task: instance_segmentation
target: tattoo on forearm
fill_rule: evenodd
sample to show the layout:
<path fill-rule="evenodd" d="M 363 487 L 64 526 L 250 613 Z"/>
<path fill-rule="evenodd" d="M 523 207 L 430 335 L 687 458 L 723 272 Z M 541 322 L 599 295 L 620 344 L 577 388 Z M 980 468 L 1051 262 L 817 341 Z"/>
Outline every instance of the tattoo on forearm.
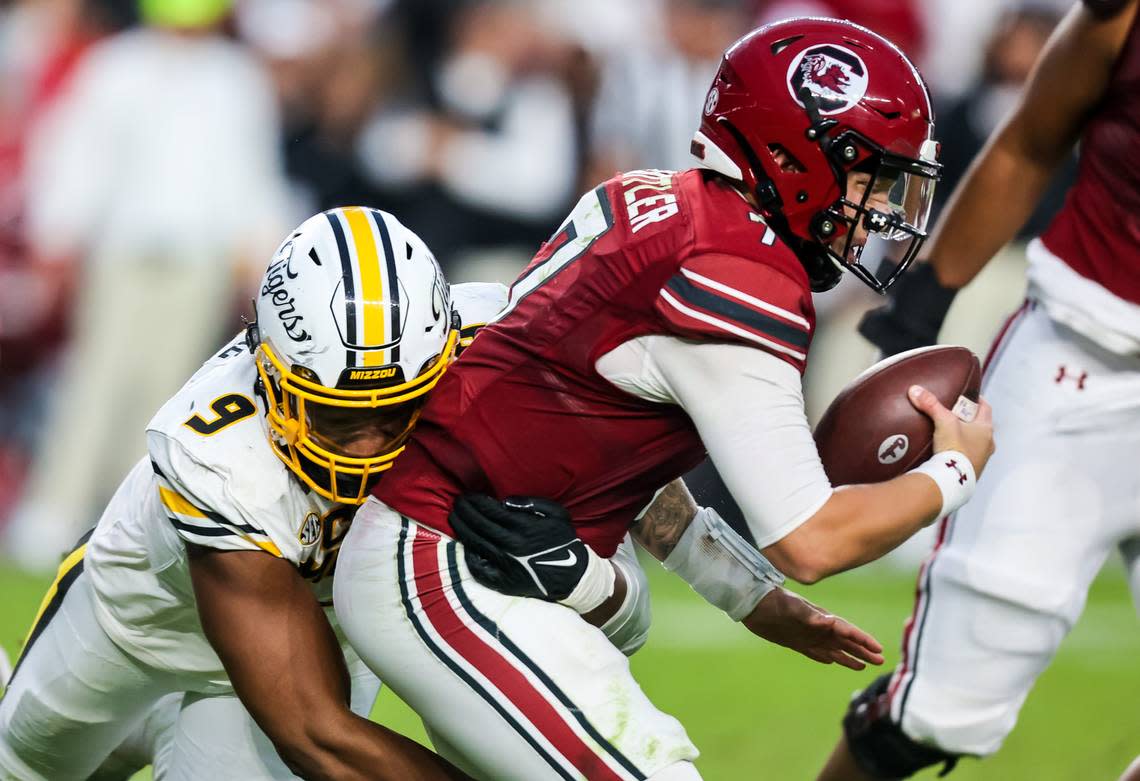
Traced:
<path fill-rule="evenodd" d="M 643 547 L 659 560 L 664 560 L 678 543 L 699 508 L 681 479 L 677 479 L 668 485 L 657 498 L 646 513 L 633 529 L 633 533 Z"/>

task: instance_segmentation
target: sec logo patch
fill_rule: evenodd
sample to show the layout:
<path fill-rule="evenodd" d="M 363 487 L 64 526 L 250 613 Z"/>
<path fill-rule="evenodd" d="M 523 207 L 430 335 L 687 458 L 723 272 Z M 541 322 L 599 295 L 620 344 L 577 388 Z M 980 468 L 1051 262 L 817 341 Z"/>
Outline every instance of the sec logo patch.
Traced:
<path fill-rule="evenodd" d="M 299 534 L 300 543 L 304 546 L 308 546 L 317 542 L 321 536 L 321 518 L 315 513 L 309 513 L 307 516 Z"/>

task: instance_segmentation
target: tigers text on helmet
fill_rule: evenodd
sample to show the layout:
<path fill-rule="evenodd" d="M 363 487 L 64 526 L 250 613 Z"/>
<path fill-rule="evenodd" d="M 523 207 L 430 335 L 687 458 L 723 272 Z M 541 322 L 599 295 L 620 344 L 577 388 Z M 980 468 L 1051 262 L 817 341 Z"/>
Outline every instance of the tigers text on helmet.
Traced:
<path fill-rule="evenodd" d="M 278 248 L 264 276 L 255 301 L 256 322 L 249 327 L 248 340 L 255 357 L 267 413 L 269 439 L 275 453 L 298 478 L 324 498 L 343 503 L 362 503 L 379 473 L 389 468 L 404 446 L 428 394 L 453 359 L 459 331 L 453 319 L 448 287 L 435 259 L 422 240 L 390 214 L 361 206 L 333 209 L 305 220 Z"/>
<path fill-rule="evenodd" d="M 762 27 L 729 47 L 706 98 L 701 125 L 691 147 L 702 165 L 739 182 L 756 200 L 773 229 L 798 253 L 817 292 L 835 286 L 846 268 L 878 292 L 884 292 L 915 258 L 925 238 L 934 185 L 940 176 L 929 95 L 918 70 L 896 46 L 874 32 L 849 22 L 820 18 L 796 18 Z M 857 200 L 849 199 L 849 174 L 863 189 Z M 868 264 L 880 263 L 876 272 Z"/>

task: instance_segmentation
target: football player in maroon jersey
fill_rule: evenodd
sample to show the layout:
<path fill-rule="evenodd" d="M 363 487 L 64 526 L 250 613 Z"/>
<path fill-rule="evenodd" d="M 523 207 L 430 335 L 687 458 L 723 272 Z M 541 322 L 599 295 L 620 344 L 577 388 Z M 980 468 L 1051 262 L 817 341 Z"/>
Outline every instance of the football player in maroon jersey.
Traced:
<path fill-rule="evenodd" d="M 1087 0 L 1074 6 L 1043 51 L 1018 106 L 993 135 L 955 191 L 928 247 L 928 258 L 894 288 L 889 306 L 866 317 L 860 330 L 888 354 L 934 342 L 951 300 L 1016 233 L 1032 212 L 1054 173 L 1080 142 L 1080 171 L 1064 205 L 1041 236 L 1029 244 L 1029 297 L 995 339 L 982 387 L 991 402 L 1003 442 L 973 503 L 942 520 L 934 550 L 920 571 L 915 609 L 904 630 L 902 660 L 894 672 L 879 678 L 853 700 L 843 721 L 844 734 L 819 778 L 824 781 L 904 778 L 931 764 L 954 765 L 960 757 L 994 754 L 1014 726 L 1028 692 L 1082 612 L 1089 585 L 1113 549 L 1121 550 L 1135 590 L 1140 589 L 1140 523 L 1134 455 L 1140 444 L 1140 171 L 1140 20 L 1137 0 Z"/>
<path fill-rule="evenodd" d="M 402 456 L 358 513 L 342 548 L 335 594 L 336 612 L 355 650 L 424 719 L 440 751 L 476 777 L 500 779 L 696 779 L 695 750 L 677 721 L 653 707 L 632 678 L 625 658 L 584 618 L 618 595 L 614 570 L 604 562 L 632 526 L 642 543 L 710 601 L 747 625 L 778 590 L 781 572 L 806 583 L 874 559 L 968 498 L 993 446 L 986 404 L 973 424 L 961 421 L 918 388 L 911 398 L 936 423 L 935 450 L 971 467 L 963 484 L 942 456 L 886 484 L 832 487 L 823 472 L 805 416 L 800 382 L 815 321 L 811 294 L 834 286 L 846 269 L 877 290 L 885 290 L 920 250 L 937 168 L 930 101 L 920 76 L 899 49 L 869 30 L 833 20 L 799 19 L 764 27 L 731 46 L 707 98 L 694 150 L 703 167 L 682 172 L 640 171 L 622 174 L 587 193 L 511 288 L 509 303 L 435 389 Z M 706 510 L 677 525 L 640 515 L 657 492 L 704 458 L 708 451 L 743 511 L 760 553 L 725 541 Z M 477 581 L 453 525 L 482 515 L 527 544 L 514 561 L 533 585 L 527 598 L 500 593 Z M 499 503 L 466 495 L 547 497 L 558 504 L 522 499 Z M 870 649 L 851 644 L 850 654 L 865 659 Z M 675 484 L 676 501 L 691 501 Z"/>

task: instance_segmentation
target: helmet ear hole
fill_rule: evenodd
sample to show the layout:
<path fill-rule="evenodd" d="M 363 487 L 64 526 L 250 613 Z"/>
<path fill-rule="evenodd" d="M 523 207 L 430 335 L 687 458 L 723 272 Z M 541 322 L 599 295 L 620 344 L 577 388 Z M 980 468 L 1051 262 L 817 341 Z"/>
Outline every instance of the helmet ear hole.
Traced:
<path fill-rule="evenodd" d="M 783 145 L 776 143 L 770 143 L 768 149 L 776 164 L 783 173 L 803 173 L 807 171 L 806 166 L 788 150 Z"/>

